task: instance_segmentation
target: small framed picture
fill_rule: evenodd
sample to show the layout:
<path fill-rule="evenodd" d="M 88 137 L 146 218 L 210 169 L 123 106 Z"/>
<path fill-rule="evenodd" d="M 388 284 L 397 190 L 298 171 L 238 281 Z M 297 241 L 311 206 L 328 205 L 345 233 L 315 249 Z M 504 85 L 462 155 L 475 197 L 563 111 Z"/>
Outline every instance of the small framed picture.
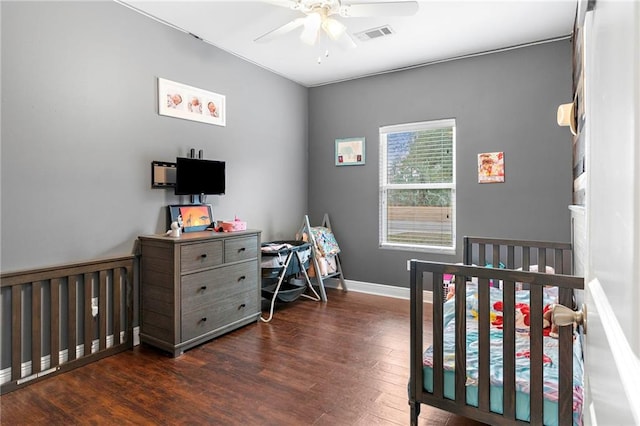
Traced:
<path fill-rule="evenodd" d="M 478 154 L 478 183 L 503 183 L 505 178 L 504 169 L 504 152 L 492 152 L 490 153 L 482 153 Z"/>
<path fill-rule="evenodd" d="M 365 137 L 360 138 L 354 138 L 336 139 L 335 144 L 335 166 L 361 165 L 365 165 Z"/>
<path fill-rule="evenodd" d="M 170 223 L 176 221 L 179 225 L 183 232 L 192 232 L 203 231 L 214 222 L 212 211 L 212 206 L 209 204 L 188 204 L 184 205 L 172 205 L 168 206 L 169 210 Z"/>

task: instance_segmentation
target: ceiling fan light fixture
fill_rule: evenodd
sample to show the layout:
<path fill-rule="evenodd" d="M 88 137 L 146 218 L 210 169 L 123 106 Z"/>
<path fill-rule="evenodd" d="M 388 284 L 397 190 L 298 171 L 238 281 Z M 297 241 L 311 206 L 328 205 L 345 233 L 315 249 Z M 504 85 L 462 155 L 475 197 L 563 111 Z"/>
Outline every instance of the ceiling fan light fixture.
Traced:
<path fill-rule="evenodd" d="M 336 40 L 340 38 L 346 31 L 346 26 L 339 21 L 335 19 L 331 18 L 327 18 L 322 22 L 322 27 L 327 34 L 328 34 L 331 39 Z"/>
<path fill-rule="evenodd" d="M 313 12 L 308 15 L 304 20 L 304 28 L 299 38 L 305 43 L 310 45 L 314 45 L 317 41 L 318 35 L 319 30 L 322 24 L 322 17 L 317 13 Z"/>
<path fill-rule="evenodd" d="M 326 34 L 328 38 L 346 48 L 358 47 L 343 22 L 332 18 L 332 15 L 338 15 L 343 18 L 354 17 L 365 17 L 408 16 L 415 15 L 419 8 L 418 1 L 400 0 L 357 0 L 356 3 L 343 5 L 341 0 L 266 0 L 269 2 L 288 7 L 307 16 L 303 18 L 298 18 L 258 37 L 253 41 L 260 42 L 265 42 L 288 33 L 301 26 L 304 27 L 299 37 L 303 43 L 313 46 L 318 42 L 319 38 Z M 393 33 L 389 31 L 383 34 L 385 35 Z"/>

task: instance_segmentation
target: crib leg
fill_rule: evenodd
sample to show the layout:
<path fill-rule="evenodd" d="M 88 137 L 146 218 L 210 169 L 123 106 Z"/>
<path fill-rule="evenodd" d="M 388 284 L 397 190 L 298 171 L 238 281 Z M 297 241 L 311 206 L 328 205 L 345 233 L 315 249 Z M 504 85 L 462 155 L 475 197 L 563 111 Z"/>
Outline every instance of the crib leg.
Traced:
<path fill-rule="evenodd" d="M 417 426 L 418 424 L 418 419 L 420 412 L 420 403 L 416 401 L 411 401 L 409 402 L 410 406 L 411 416 L 410 422 L 411 426 Z"/>

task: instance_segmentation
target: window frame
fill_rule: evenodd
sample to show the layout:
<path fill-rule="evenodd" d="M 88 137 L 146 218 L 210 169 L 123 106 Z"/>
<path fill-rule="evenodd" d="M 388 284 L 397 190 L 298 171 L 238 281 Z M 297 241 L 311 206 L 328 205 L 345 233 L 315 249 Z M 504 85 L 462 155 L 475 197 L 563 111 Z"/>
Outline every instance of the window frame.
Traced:
<path fill-rule="evenodd" d="M 456 182 L 457 177 L 456 168 L 456 121 L 454 117 L 449 119 L 443 119 L 383 126 L 379 127 L 379 201 L 378 205 L 379 211 L 379 248 L 383 249 L 424 252 L 438 254 L 456 254 L 456 227 L 457 217 Z M 389 242 L 386 237 L 388 228 L 387 207 L 387 192 L 390 189 L 450 189 L 452 210 L 451 227 L 452 236 L 450 246 L 437 246 L 424 244 Z M 447 183 L 401 184 L 388 184 L 387 179 L 387 135 L 393 133 L 412 132 L 437 129 L 449 126 L 452 130 L 452 182 Z"/>

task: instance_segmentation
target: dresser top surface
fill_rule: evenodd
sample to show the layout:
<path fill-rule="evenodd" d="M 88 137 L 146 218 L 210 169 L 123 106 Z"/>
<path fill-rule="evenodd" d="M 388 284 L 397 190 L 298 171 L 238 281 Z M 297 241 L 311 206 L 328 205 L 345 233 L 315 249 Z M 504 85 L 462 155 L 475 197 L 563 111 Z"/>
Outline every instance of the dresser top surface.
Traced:
<path fill-rule="evenodd" d="M 209 231 L 182 233 L 180 237 L 171 237 L 168 235 L 164 234 L 142 235 L 138 237 L 141 241 L 147 240 L 152 241 L 172 242 L 177 243 L 210 240 L 230 238 L 251 235 L 260 234 L 262 230 L 248 229 L 244 231 L 223 232 Z"/>

